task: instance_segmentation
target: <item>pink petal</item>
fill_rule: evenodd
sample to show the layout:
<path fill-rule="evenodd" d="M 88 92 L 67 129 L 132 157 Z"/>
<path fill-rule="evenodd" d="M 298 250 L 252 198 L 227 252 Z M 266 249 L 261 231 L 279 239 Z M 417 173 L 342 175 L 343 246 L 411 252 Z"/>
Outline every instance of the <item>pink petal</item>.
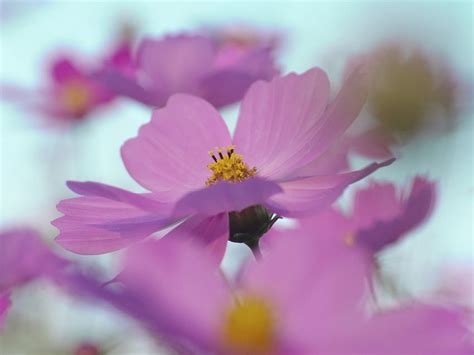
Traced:
<path fill-rule="evenodd" d="M 351 142 L 347 137 L 343 136 L 328 149 L 312 161 L 296 171 L 295 172 L 292 178 L 303 177 L 307 177 L 317 175 L 322 175 L 333 174 L 346 171 L 350 168 L 349 159 L 349 153 Z"/>
<path fill-rule="evenodd" d="M 93 77 L 116 94 L 129 97 L 135 100 L 151 106 L 155 105 L 160 107 L 166 103 L 166 96 L 158 94 L 157 92 L 152 92 L 145 89 L 134 80 L 128 77 L 123 73 L 114 68 L 107 68 L 97 74 Z"/>
<path fill-rule="evenodd" d="M 222 213 L 211 217 L 207 216 L 198 215 L 191 217 L 167 234 L 164 238 L 180 238 L 185 241 L 196 242 L 200 243 L 206 247 L 206 250 L 216 262 L 216 266 L 220 264 L 224 256 L 229 235 L 229 219 L 227 213 Z"/>
<path fill-rule="evenodd" d="M 373 163 L 360 170 L 335 175 L 317 176 L 286 181 L 279 184 L 283 191 L 282 193 L 272 196 L 267 204 L 272 212 L 288 217 L 299 217 L 312 214 L 323 208 L 327 207 L 339 197 L 347 186 L 369 175 L 378 169 L 389 165 L 395 160 L 393 159 L 380 163 Z"/>
<path fill-rule="evenodd" d="M 422 177 L 415 177 L 410 194 L 406 200 L 402 202 L 398 206 L 392 205 L 398 202 L 388 201 L 384 200 L 383 193 L 380 200 L 381 205 L 376 204 L 371 200 L 366 202 L 370 205 L 359 206 L 359 211 L 365 208 L 372 213 L 371 225 L 361 227 L 357 234 L 356 239 L 358 244 L 374 252 L 378 251 L 387 245 L 395 242 L 412 230 L 421 225 L 430 215 L 434 206 L 435 196 L 435 184 Z M 399 213 L 390 218 L 380 219 L 380 209 L 386 208 L 393 210 L 398 208 Z M 365 219 L 370 220 L 371 215 L 367 215 Z M 354 218 L 354 223 L 358 224 L 358 220 Z"/>
<path fill-rule="evenodd" d="M 313 156 L 317 156 L 321 154 L 340 136 L 345 132 L 357 117 L 361 111 L 366 101 L 368 90 L 368 81 L 367 74 L 364 67 L 359 66 L 354 68 L 344 81 L 343 86 L 341 90 L 320 119 L 321 124 L 318 127 L 317 134 L 313 137 L 314 141 L 312 152 Z"/>
<path fill-rule="evenodd" d="M 311 228 L 301 228 L 287 234 L 281 233 L 281 238 L 273 243 L 271 249 L 265 254 L 260 262 L 252 262 L 241 275 L 239 282 L 242 288 L 252 294 L 261 295 L 270 300 L 280 315 L 278 322 L 281 334 L 287 338 L 287 342 L 306 346 L 326 337 L 331 330 L 335 328 L 348 317 L 359 312 L 365 289 L 366 261 L 348 248 L 340 245 L 331 234 L 331 229 L 315 230 Z M 329 227 L 340 220 L 336 218 L 327 223 Z"/>
<path fill-rule="evenodd" d="M 353 219 L 357 221 L 357 227 L 362 228 L 369 227 L 370 225 L 379 221 L 389 220 L 401 213 L 401 203 L 395 189 L 395 185 L 391 183 L 383 183 L 375 181 L 371 181 L 368 186 L 360 189 L 355 192 L 353 206 L 352 215 Z"/>
<path fill-rule="evenodd" d="M 83 196 L 89 196 L 102 197 L 111 200 L 128 204 L 145 211 L 152 212 L 157 215 L 165 215 L 170 212 L 171 205 L 166 203 L 160 202 L 153 198 L 153 194 L 143 194 L 135 193 L 119 188 L 113 186 L 95 182 L 86 182 L 68 181 L 67 186 L 76 193 Z"/>
<path fill-rule="evenodd" d="M 187 214 L 196 213 L 210 216 L 218 214 L 222 212 L 240 211 L 247 207 L 259 204 L 265 204 L 269 197 L 280 192 L 281 188 L 276 183 L 259 178 L 250 178 L 238 183 L 233 183 L 225 181 L 219 182 L 200 190 L 192 191 L 179 200 L 175 208 L 175 214 Z"/>
<path fill-rule="evenodd" d="M 58 269 L 63 268 L 68 263 L 54 254 L 43 242 L 37 232 L 29 229 L 11 229 L 0 234 L 0 292 L 25 283 L 37 277 L 44 276 L 54 272 Z"/>
<path fill-rule="evenodd" d="M 393 154 L 390 147 L 396 143 L 395 138 L 387 132 L 379 128 L 373 128 L 366 131 L 355 136 L 351 137 L 351 147 L 354 151 L 363 156 L 372 159 L 387 159 L 393 156 Z"/>
<path fill-rule="evenodd" d="M 179 235 L 174 238 L 167 238 L 160 240 L 151 240 L 129 250 L 125 263 L 125 269 L 119 278 L 124 286 L 137 301 L 147 309 L 149 323 L 161 333 L 178 339 L 182 337 L 204 349 L 208 350 L 216 347 L 219 340 L 217 332 L 220 326 L 222 310 L 230 301 L 230 291 L 211 257 L 196 244 L 185 242 Z"/>
<path fill-rule="evenodd" d="M 187 95 L 179 94 L 173 96 L 168 102 L 167 106 L 154 112 L 151 122 L 141 127 L 138 136 L 126 142 L 122 148 L 122 156 L 127 169 L 131 176 L 144 187 L 156 193 L 164 199 L 173 200 L 177 199 L 187 192 L 204 187 L 205 183 L 211 172 L 207 167 L 212 161 L 207 152 L 217 147 L 225 147 L 231 145 L 231 139 L 226 125 L 217 111 L 209 104 L 201 99 Z"/>
<path fill-rule="evenodd" d="M 99 254 L 119 250 L 143 239 L 166 225 L 167 219 L 162 224 L 163 218 L 154 221 L 155 216 L 143 210 L 126 203 L 99 197 L 88 196 L 86 197 L 74 198 L 61 201 L 56 208 L 65 215 L 51 222 L 59 229 L 59 234 L 56 238 L 56 242 L 66 249 L 79 254 Z M 155 223 L 150 223 L 151 219 Z"/>
<path fill-rule="evenodd" d="M 315 157 L 310 146 L 314 145 L 313 138 L 321 123 L 320 118 L 326 107 L 329 93 L 329 83 L 326 75 L 322 70 L 315 68 L 301 75 L 292 74 L 274 79 L 270 82 L 261 81 L 252 85 L 245 96 L 242 103 L 234 138 L 237 152 L 243 155 L 247 164 L 257 168 L 259 176 L 268 177 L 274 179 L 283 178 Z"/>
<path fill-rule="evenodd" d="M 332 345 L 330 349 L 334 352 L 361 354 L 444 354 L 448 355 L 461 354 L 472 354 L 473 344 L 468 338 L 468 332 L 462 323 L 461 313 L 455 311 L 427 305 L 414 305 L 408 307 L 383 313 L 376 315 L 362 323 L 358 321 L 352 324 L 346 324 L 350 326 L 345 329 L 341 327 L 340 332 L 343 337 Z"/>
<path fill-rule="evenodd" d="M 207 75 L 201 81 L 201 96 L 211 103 L 216 107 L 222 107 L 241 100 L 245 93 L 253 82 L 260 80 L 268 80 L 279 73 L 275 68 L 272 56 L 272 50 L 269 48 L 259 48 L 247 51 L 246 55 L 236 62 L 232 61 L 223 67 L 217 65 L 220 58 L 216 59 L 216 68 Z"/>
<path fill-rule="evenodd" d="M 76 64 L 70 58 L 66 57 L 62 57 L 57 59 L 51 64 L 50 71 L 51 75 L 55 82 L 60 83 L 73 79 L 78 78 L 82 78 L 84 75 L 78 68 Z"/>
<path fill-rule="evenodd" d="M 177 93 L 186 93 L 193 94 L 197 93 L 200 78 L 204 76 L 209 69 L 210 65 L 214 60 L 215 50 L 211 41 L 205 37 L 181 35 L 181 36 L 172 36 L 159 40 L 147 38 L 140 43 L 137 54 L 137 65 L 139 70 L 143 71 L 149 81 L 150 88 L 161 91 L 167 96 Z"/>

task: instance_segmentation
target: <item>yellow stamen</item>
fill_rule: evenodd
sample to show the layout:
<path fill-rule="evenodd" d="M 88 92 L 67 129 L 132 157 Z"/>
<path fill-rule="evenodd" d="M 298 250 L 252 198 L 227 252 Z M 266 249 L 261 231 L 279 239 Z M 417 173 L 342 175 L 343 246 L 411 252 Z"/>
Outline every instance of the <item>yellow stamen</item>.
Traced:
<path fill-rule="evenodd" d="M 206 166 L 211 170 L 212 174 L 207 180 L 205 184 L 209 186 L 219 181 L 239 182 L 255 175 L 257 171 L 255 167 L 251 168 L 243 161 L 243 156 L 235 153 L 235 146 L 230 146 L 225 149 L 225 154 L 223 149 L 216 147 L 217 155 L 213 151 L 209 151 L 209 155 L 215 161 Z"/>
<path fill-rule="evenodd" d="M 261 298 L 252 296 L 245 296 L 235 302 L 230 308 L 224 320 L 223 329 L 223 343 L 226 350 L 233 353 L 256 354 L 270 353 L 275 342 L 275 317 L 269 304 Z"/>
<path fill-rule="evenodd" d="M 73 81 L 65 84 L 62 94 L 62 101 L 65 107 L 70 111 L 74 113 L 79 114 L 85 112 L 91 100 L 91 96 L 89 91 L 87 87 L 83 84 L 79 82 Z"/>
<path fill-rule="evenodd" d="M 347 232 L 344 237 L 344 242 L 348 247 L 352 247 L 354 245 L 355 241 L 355 235 L 351 232 Z"/>

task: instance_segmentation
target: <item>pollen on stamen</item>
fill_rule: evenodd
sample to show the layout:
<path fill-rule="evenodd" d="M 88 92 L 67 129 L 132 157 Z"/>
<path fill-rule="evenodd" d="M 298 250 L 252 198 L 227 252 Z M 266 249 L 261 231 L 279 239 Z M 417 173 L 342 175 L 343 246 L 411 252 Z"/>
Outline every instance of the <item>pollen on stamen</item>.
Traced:
<path fill-rule="evenodd" d="M 212 151 L 209 151 L 210 157 L 215 161 L 206 166 L 211 170 L 212 174 L 207 180 L 205 184 L 209 186 L 219 181 L 239 182 L 255 175 L 257 171 L 255 167 L 251 168 L 243 161 L 243 156 L 235 153 L 235 146 L 229 146 L 225 148 L 215 148 L 216 154 Z M 225 151 L 226 155 L 222 153 Z"/>

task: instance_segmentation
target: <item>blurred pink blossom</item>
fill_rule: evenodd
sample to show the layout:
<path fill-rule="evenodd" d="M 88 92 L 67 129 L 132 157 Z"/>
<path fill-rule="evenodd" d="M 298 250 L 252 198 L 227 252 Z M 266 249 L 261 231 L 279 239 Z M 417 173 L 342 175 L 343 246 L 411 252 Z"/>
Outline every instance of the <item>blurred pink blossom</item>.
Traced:
<path fill-rule="evenodd" d="M 222 46 L 209 37 L 198 35 L 187 35 L 183 34 L 163 37 L 159 39 L 151 38 L 145 38 L 140 43 L 134 59 L 136 70 L 133 76 L 124 75 L 122 71 L 112 67 L 100 75 L 101 81 L 117 94 L 126 96 L 150 106 L 157 107 L 163 107 L 171 95 L 178 93 L 190 94 L 203 98 L 218 108 L 240 101 L 248 88 L 254 82 L 261 79 L 267 80 L 278 74 L 273 58 L 273 45 L 243 46 Z"/>

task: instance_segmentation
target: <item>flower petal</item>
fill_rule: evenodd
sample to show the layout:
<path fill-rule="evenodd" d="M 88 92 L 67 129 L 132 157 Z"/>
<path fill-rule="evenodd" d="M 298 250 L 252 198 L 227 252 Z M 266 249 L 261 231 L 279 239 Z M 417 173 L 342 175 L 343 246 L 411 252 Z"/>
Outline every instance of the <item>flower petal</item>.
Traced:
<path fill-rule="evenodd" d="M 167 37 L 161 40 L 156 40 L 149 38 L 144 39 L 139 46 L 137 54 L 137 61 L 138 69 L 142 71 L 146 76 L 152 89 L 162 91 L 167 97 L 172 94 L 181 93 L 196 94 L 199 83 L 199 79 L 205 75 L 214 59 L 215 55 L 215 49 L 211 41 L 205 37 L 181 35 Z"/>
<path fill-rule="evenodd" d="M 171 205 L 166 203 L 163 203 L 152 198 L 153 194 L 141 194 L 135 193 L 109 185 L 95 182 L 86 182 L 68 181 L 66 184 L 71 190 L 82 196 L 89 196 L 102 197 L 111 200 L 128 204 L 145 211 L 152 212 L 157 215 L 164 215 L 169 213 Z"/>
<path fill-rule="evenodd" d="M 453 310 L 432 306 L 419 304 L 404 308 L 385 312 L 367 319 L 363 324 L 359 321 L 340 328 L 341 339 L 336 339 L 329 349 L 334 353 L 381 354 L 444 354 L 448 355 L 461 354 L 472 354 L 473 346 L 468 339 L 468 330 L 463 326 L 461 313 Z"/>
<path fill-rule="evenodd" d="M 260 204 L 265 204 L 269 197 L 282 191 L 278 184 L 270 181 L 259 178 L 250 178 L 238 183 L 233 183 L 225 181 L 221 181 L 203 189 L 194 191 L 189 193 L 179 200 L 175 208 L 175 213 L 189 214 L 194 213 L 212 216 L 223 212 L 240 211 L 247 207 Z"/>
<path fill-rule="evenodd" d="M 242 288 L 251 294 L 261 295 L 270 300 L 280 315 L 279 322 L 279 329 L 286 338 L 288 343 L 297 344 L 304 347 L 325 337 L 329 331 L 335 329 L 348 317 L 359 312 L 365 292 L 365 278 L 367 266 L 365 260 L 334 238 L 331 228 L 334 222 L 338 223 L 340 220 L 337 215 L 326 215 L 330 220 L 327 225 L 330 229 L 315 230 L 310 223 L 293 231 L 282 232 L 279 239 L 273 242 L 268 251 L 259 262 L 251 262 L 240 276 L 239 282 Z"/>
<path fill-rule="evenodd" d="M 261 81 L 252 85 L 243 99 L 234 138 L 237 152 L 243 155 L 247 164 L 257 168 L 259 176 L 269 177 L 273 179 L 282 178 L 313 158 L 310 147 L 313 143 L 314 135 L 321 123 L 319 119 L 326 108 L 329 92 L 329 82 L 327 76 L 321 69 L 314 68 L 301 75 L 291 74 L 273 79 L 270 83 Z"/>
<path fill-rule="evenodd" d="M 210 255 L 215 259 L 218 266 L 221 262 L 225 252 L 227 243 L 229 236 L 229 219 L 227 213 L 221 213 L 212 217 L 199 215 L 193 216 L 178 226 L 162 238 L 178 238 L 192 242 L 198 242 L 205 246 Z"/>
<path fill-rule="evenodd" d="M 152 121 L 141 127 L 138 136 L 126 142 L 122 148 L 122 157 L 129 173 L 136 181 L 146 188 L 156 193 L 165 200 L 173 200 L 177 199 L 187 192 L 204 187 L 207 179 L 211 173 L 207 166 L 212 160 L 207 153 L 216 147 L 223 147 L 231 145 L 231 138 L 225 123 L 217 111 L 208 103 L 201 99 L 187 95 L 179 94 L 170 98 L 166 107 L 156 110 L 153 114 Z"/>
<path fill-rule="evenodd" d="M 378 199 L 376 206 L 371 202 L 373 198 L 365 202 L 370 204 L 358 207 L 358 214 L 362 214 L 361 210 L 364 208 L 372 212 L 372 224 L 369 226 L 364 225 L 358 232 L 356 236 L 356 242 L 374 252 L 378 251 L 387 245 L 395 242 L 409 231 L 414 229 L 423 223 L 429 216 L 433 208 L 435 199 L 435 184 L 422 177 L 417 177 L 414 180 L 410 194 L 406 201 L 402 202 L 391 201 L 384 200 L 382 192 L 380 201 Z M 399 210 L 398 214 L 392 213 L 393 218 L 379 219 L 380 214 L 379 210 L 385 208 L 392 210 Z M 378 205 L 379 201 L 382 205 Z M 367 206 L 373 206 L 372 208 Z"/>
<path fill-rule="evenodd" d="M 167 220 L 161 219 L 154 223 L 149 223 L 157 216 L 126 203 L 101 197 L 87 196 L 64 200 L 59 203 L 57 209 L 65 215 L 51 222 L 59 229 L 59 234 L 56 238 L 56 242 L 66 249 L 79 254 L 101 254 L 121 249 L 143 239 L 166 225 Z"/>
<path fill-rule="evenodd" d="M 314 138 L 314 143 L 312 150 L 313 157 L 320 155 L 340 136 L 345 132 L 357 117 L 361 111 L 365 103 L 368 92 L 368 83 L 367 72 L 363 66 L 356 66 L 346 78 L 340 91 L 324 113 L 324 115 L 320 118 L 321 124 Z"/>
<path fill-rule="evenodd" d="M 178 339 L 182 337 L 204 349 L 215 349 L 219 338 L 216 332 L 219 328 L 223 308 L 230 302 L 230 292 L 215 263 L 197 244 L 185 242 L 178 235 L 173 238 L 167 238 L 160 240 L 150 240 L 136 247 L 130 249 L 126 256 L 125 268 L 120 276 L 120 280 L 133 298 L 142 304 L 147 311 L 148 323 L 160 333 Z"/>
<path fill-rule="evenodd" d="M 278 73 L 274 66 L 271 48 L 259 48 L 252 51 L 236 63 L 230 63 L 226 66 L 222 68 L 216 68 L 201 80 L 201 96 L 216 107 L 222 107 L 236 102 L 242 99 L 251 84 L 258 80 L 269 80 Z"/>
<path fill-rule="evenodd" d="M 373 163 L 360 170 L 335 175 L 317 176 L 287 181 L 279 184 L 283 191 L 282 193 L 272 196 L 267 204 L 271 211 L 285 217 L 299 217 L 312 214 L 323 208 L 327 207 L 339 197 L 347 186 L 367 176 L 382 167 L 390 165 L 395 159 L 391 159 L 381 163 Z"/>
<path fill-rule="evenodd" d="M 39 235 L 36 231 L 28 229 L 11 229 L 0 234 L 0 292 L 7 290 L 12 287 L 20 285 L 29 281 L 34 278 L 47 275 L 67 265 L 67 262 L 54 254 L 41 239 Z"/>

